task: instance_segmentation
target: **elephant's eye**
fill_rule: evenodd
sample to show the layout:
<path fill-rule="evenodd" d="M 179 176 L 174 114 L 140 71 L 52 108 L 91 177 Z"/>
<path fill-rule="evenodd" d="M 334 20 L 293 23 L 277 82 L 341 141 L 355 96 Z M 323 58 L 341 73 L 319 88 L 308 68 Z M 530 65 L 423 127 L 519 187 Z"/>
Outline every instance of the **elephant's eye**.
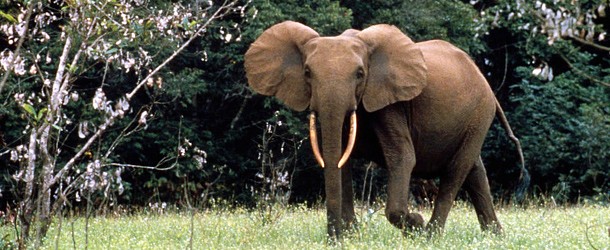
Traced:
<path fill-rule="evenodd" d="M 365 74 L 363 69 L 361 68 L 359 68 L 356 73 L 357 80 L 358 79 L 360 80 L 364 78 Z"/>
<path fill-rule="evenodd" d="M 307 66 L 304 71 L 304 77 L 308 79 L 312 78 L 311 77 L 311 72 L 309 68 Z"/>

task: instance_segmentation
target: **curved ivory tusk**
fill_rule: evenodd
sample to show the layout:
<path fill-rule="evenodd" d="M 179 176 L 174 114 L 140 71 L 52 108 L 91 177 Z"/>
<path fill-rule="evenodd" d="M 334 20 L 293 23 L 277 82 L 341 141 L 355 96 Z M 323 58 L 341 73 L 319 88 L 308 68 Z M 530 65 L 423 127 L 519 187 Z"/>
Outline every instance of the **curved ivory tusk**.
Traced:
<path fill-rule="evenodd" d="M 313 152 L 316 159 L 322 168 L 326 167 L 325 166 L 324 161 L 320 153 L 317 137 L 316 124 L 316 119 L 315 114 L 313 111 L 310 115 L 309 129 L 310 133 L 310 140 Z"/>
<path fill-rule="evenodd" d="M 347 161 L 353 149 L 355 143 L 357 127 L 357 120 L 356 111 L 353 111 L 353 112 L 350 118 L 350 129 L 347 147 L 340 160 L 338 164 L 338 168 L 341 168 Z"/>

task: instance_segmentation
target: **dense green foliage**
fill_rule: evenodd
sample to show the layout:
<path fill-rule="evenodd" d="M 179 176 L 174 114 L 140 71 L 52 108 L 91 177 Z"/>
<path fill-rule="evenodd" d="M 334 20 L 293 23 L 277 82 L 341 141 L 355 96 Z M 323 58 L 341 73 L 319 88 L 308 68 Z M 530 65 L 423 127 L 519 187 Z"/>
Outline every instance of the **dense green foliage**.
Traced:
<path fill-rule="evenodd" d="M 552 31 L 548 26 L 548 20 L 540 20 L 540 13 L 545 7 L 522 1 L 502 1 L 496 5 L 486 8 L 481 7 L 483 18 L 489 26 L 489 34 L 485 38 L 490 49 L 484 59 L 489 61 L 483 65 L 492 86 L 497 84 L 497 96 L 501 99 L 516 133 L 521 139 L 527 164 L 533 176 L 534 191 L 554 196 L 559 201 L 573 201 L 582 196 L 598 195 L 606 201 L 610 194 L 609 148 L 608 137 L 610 133 L 610 62 L 605 51 L 574 39 L 558 39 L 553 31 L 545 33 L 539 30 L 545 28 Z M 515 156 L 507 156 L 499 149 L 505 147 L 506 137 L 498 135 L 504 132 L 494 130 L 489 137 L 485 152 L 492 163 L 492 170 L 512 165 Z M 546 4 L 565 16 L 575 12 L 575 8 L 590 8 L 604 1 L 588 1 L 579 6 L 564 3 Z M 610 43 L 601 27 L 608 27 L 599 25 L 594 30 L 592 25 L 586 28 L 594 38 L 591 42 L 608 47 Z M 609 18 L 594 8 L 588 17 L 595 16 L 592 22 L 607 25 Z M 495 173 L 506 173 L 506 170 L 499 170 Z M 581 30 L 579 36 L 587 33 Z"/>
<path fill-rule="evenodd" d="M 270 192 L 281 193 L 292 201 L 319 201 L 322 188 L 321 172 L 311 157 L 305 129 L 305 114 L 292 112 L 273 99 L 254 94 L 247 86 L 243 68 L 243 55 L 252 41 L 268 27 L 283 20 L 294 20 L 307 24 L 323 35 L 336 35 L 351 27 L 361 29 L 376 23 L 390 23 L 396 25 L 416 40 L 444 39 L 454 43 L 471 54 L 487 76 L 524 148 L 527 166 L 533 174 L 532 191 L 555 196 L 562 200 L 573 200 L 581 195 L 609 198 L 610 192 L 610 88 L 598 82 L 610 83 L 610 63 L 607 53 L 570 40 L 559 40 L 550 46 L 547 38 L 522 27 L 536 25 L 536 16 L 528 12 L 519 19 L 510 19 L 506 5 L 516 9 L 514 1 L 417 1 L 253 0 L 247 7 L 243 16 L 236 13 L 225 17 L 208 29 L 206 34 L 173 61 L 161 74 L 163 87 L 150 89 L 138 95 L 133 106 L 134 113 L 141 109 L 152 110 L 147 127 L 122 140 L 112 157 L 113 161 L 145 166 L 155 165 L 166 155 L 177 152 L 179 144 L 206 151 L 204 165 L 189 154 L 177 160 L 174 167 L 164 170 L 126 168 L 123 177 L 125 191 L 118 197 L 120 203 L 144 205 L 151 202 L 164 201 L 182 204 L 189 202 L 206 202 L 210 196 L 252 206 Z M 12 176 L 18 168 L 7 152 L 26 141 L 23 131 L 31 117 L 12 99 L 15 93 L 25 90 L 36 91 L 41 83 L 9 80 L 6 90 L 0 94 L 0 131 L 7 145 L 0 145 L 0 194 L 12 200 L 16 184 Z M 517 153 L 501 128 L 494 126 L 484 149 L 484 156 L 494 191 L 501 195 L 510 195 L 518 179 Z M 102 64 L 92 64 L 90 70 L 74 83 L 75 88 L 84 89 L 90 96 L 68 106 L 67 115 L 81 118 L 94 115 L 90 105 L 84 102 L 92 97 L 105 72 Z M 112 67 L 107 74 L 105 90 L 110 98 L 120 96 L 138 76 Z M 138 41 L 158 57 L 165 57 L 175 50 L 160 38 L 155 41 Z M 110 147 L 112 142 L 122 134 L 120 129 L 108 131 L 96 147 L 100 152 Z M 541 65 L 548 65 L 554 69 L 554 79 L 540 79 L 531 73 Z M 78 140 L 75 123 L 72 135 L 62 148 L 65 152 L 75 151 L 83 142 Z M 30 47 L 30 51 L 47 50 L 54 57 L 60 56 L 62 43 L 45 47 Z M 374 193 L 383 193 L 381 177 L 373 183 Z M 16 13 L 16 7 L 1 2 L 6 13 Z M 361 189 L 364 171 L 358 170 L 356 186 Z M 9 46 L 5 37 L 0 37 L 0 47 Z M 138 47 L 132 44 L 121 49 L 135 51 Z M 121 121 L 117 128 L 128 126 L 128 121 Z M 290 183 L 279 180 L 287 175 Z M 55 40 L 61 32 L 50 34 Z M 52 70 L 55 64 L 44 64 Z M 598 24 L 609 20 L 600 18 Z M 166 7 L 159 2 L 158 9 Z M 598 41 L 607 45 L 609 40 Z"/>

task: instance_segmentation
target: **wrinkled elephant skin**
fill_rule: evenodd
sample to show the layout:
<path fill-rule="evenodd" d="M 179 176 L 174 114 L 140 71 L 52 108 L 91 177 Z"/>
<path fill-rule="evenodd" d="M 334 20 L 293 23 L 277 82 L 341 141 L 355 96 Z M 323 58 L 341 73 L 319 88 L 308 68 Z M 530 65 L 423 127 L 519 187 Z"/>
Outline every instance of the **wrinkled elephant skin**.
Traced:
<path fill-rule="evenodd" d="M 464 186 L 471 198 L 482 228 L 500 232 L 501 227 L 495 214 L 485 169 L 480 157 L 481 148 L 487 132 L 497 112 L 501 112 L 492 90 L 479 70 L 467 54 L 449 43 L 438 40 L 415 43 L 397 28 L 389 25 L 375 25 L 361 31 L 349 30 L 337 37 L 320 37 L 316 31 L 300 23 L 288 21 L 269 27 L 250 47 L 245 56 L 245 67 L 249 85 L 258 93 L 277 97 L 287 106 L 298 111 L 310 110 L 320 123 L 321 153 L 318 148 L 316 125 L 313 121 L 312 138 L 317 159 L 324 167 L 328 235 L 336 238 L 355 221 L 350 163 L 339 169 L 339 162 L 347 146 L 345 126 L 355 110 L 357 119 L 353 156 L 372 160 L 388 169 L 388 195 L 385 212 L 387 218 L 393 225 L 402 230 L 425 228 L 431 231 L 440 231 L 444 225 L 458 190 Z M 439 189 L 430 221 L 425 226 L 422 216 L 408 211 L 408 189 L 411 176 L 440 177 Z"/>

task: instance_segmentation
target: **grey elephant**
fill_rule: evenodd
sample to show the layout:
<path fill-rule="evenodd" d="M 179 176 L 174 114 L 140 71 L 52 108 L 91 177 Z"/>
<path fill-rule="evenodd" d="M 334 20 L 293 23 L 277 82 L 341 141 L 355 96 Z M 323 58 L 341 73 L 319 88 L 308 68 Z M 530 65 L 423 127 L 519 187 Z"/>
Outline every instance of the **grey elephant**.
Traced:
<path fill-rule="evenodd" d="M 482 229 L 501 233 L 502 227 L 496 216 L 485 169 L 480 154 L 484 138 L 497 112 L 507 131 L 512 135 L 505 117 L 487 81 L 467 54 L 449 43 L 438 40 L 416 43 L 392 25 L 375 25 L 360 31 L 351 29 L 336 37 L 322 37 L 307 25 L 287 20 L 268 28 L 251 45 L 245 56 L 245 69 L 249 84 L 253 90 L 261 94 L 277 97 L 287 106 L 297 111 L 310 110 L 310 139 L 316 160 L 324 169 L 328 236 L 339 237 L 343 230 L 355 223 L 351 166 L 343 166 L 351 155 L 377 162 L 388 169 L 388 193 L 385 214 L 390 223 L 406 232 L 413 229 L 425 228 L 431 231 L 441 231 L 460 187 L 464 186 L 472 200 Z M 440 177 L 439 189 L 430 221 L 425 225 L 423 216 L 408 211 L 408 188 L 412 175 L 427 178 Z M 320 124 L 321 143 L 318 143 L 317 120 Z"/>

